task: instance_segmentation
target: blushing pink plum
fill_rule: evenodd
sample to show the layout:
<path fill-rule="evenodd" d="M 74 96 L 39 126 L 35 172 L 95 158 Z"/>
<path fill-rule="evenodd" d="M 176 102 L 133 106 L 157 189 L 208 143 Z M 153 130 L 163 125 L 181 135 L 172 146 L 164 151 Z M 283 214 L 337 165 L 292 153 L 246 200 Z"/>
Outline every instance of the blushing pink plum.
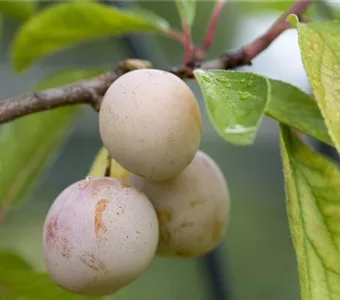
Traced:
<path fill-rule="evenodd" d="M 102 296 L 113 293 L 135 280 L 149 265 L 156 252 L 158 242 L 159 232 L 157 217 L 153 207 L 148 199 L 144 194 L 114 178 L 104 177 L 98 177 L 84 179 L 70 185 L 58 196 L 48 212 L 44 225 L 43 240 L 44 259 L 48 271 L 53 281 L 65 289 L 78 294 Z"/>

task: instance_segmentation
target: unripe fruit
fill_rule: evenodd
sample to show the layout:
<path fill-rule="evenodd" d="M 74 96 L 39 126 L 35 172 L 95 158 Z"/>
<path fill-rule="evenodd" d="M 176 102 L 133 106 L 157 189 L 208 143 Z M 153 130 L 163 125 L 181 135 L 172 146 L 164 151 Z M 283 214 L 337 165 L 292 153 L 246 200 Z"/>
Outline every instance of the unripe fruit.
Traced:
<path fill-rule="evenodd" d="M 133 188 L 124 185 L 117 179 L 103 177 L 84 179 L 69 186 L 60 194 L 50 208 L 44 224 L 43 241 L 44 258 L 47 269 L 53 281 L 65 289 L 78 294 L 102 296 L 113 293 L 133 281 L 147 268 L 155 254 L 157 247 L 159 234 L 157 217 L 153 207 L 147 197 Z"/>
<path fill-rule="evenodd" d="M 179 78 L 168 72 L 151 69 L 139 69 L 127 73 L 116 80 L 107 91 L 103 99 L 99 114 L 99 124 L 101 137 L 104 145 L 115 160 L 124 168 L 131 172 L 153 180 L 165 180 L 176 176 L 192 161 L 199 146 L 201 135 L 201 116 L 195 96 L 187 85 Z"/>
<path fill-rule="evenodd" d="M 228 222 L 230 205 L 228 188 L 222 173 L 214 161 L 206 154 L 199 151 L 192 162 L 180 175 L 173 179 L 161 182 L 153 182 L 141 177 L 132 174 L 129 182 L 148 196 L 155 208 L 158 216 L 160 229 L 160 239 L 157 253 L 162 256 L 198 257 L 206 254 L 218 246 L 222 240 Z"/>

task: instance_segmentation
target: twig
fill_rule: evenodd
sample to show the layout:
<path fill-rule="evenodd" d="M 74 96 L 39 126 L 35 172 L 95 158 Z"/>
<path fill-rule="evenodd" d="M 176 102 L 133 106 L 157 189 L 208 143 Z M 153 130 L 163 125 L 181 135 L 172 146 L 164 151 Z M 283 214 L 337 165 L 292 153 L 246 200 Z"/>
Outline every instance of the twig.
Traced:
<path fill-rule="evenodd" d="M 182 28 L 183 26 L 184 38 L 184 52 L 185 50 L 184 56 L 184 60 L 186 65 L 190 64 L 193 58 L 193 48 L 194 50 L 191 34 L 191 32 L 189 27 L 185 20 L 183 20 L 182 23 L 183 23 Z"/>
<path fill-rule="evenodd" d="M 110 177 L 111 173 L 112 163 L 112 159 L 111 155 L 107 152 L 106 162 L 106 166 L 104 174 L 105 177 Z"/>
<path fill-rule="evenodd" d="M 89 104 L 99 111 L 102 98 L 108 87 L 121 75 L 133 69 L 150 67 L 150 63 L 139 60 L 126 60 L 119 65 L 115 72 L 105 74 L 92 79 L 83 81 L 73 84 L 36 93 L 30 93 L 0 101 L 0 124 L 5 123 L 20 117 L 33 113 L 63 106 L 79 104 Z M 289 10 L 274 23 L 266 33 L 247 45 L 235 52 L 230 52 L 222 54 L 219 58 L 201 62 L 195 62 L 191 65 L 186 65 L 173 68 L 167 71 L 169 71 L 183 79 L 194 78 L 193 71 L 196 68 L 209 69 L 232 69 L 251 64 L 251 60 L 265 50 L 281 33 L 290 28 L 290 26 L 286 21 L 286 17 L 290 14 L 297 14 L 301 19 L 301 15 L 311 3 L 313 0 L 298 0 Z"/>
<path fill-rule="evenodd" d="M 204 57 L 205 53 L 211 46 L 213 42 L 218 22 L 221 14 L 226 4 L 226 0 L 219 0 L 216 4 L 212 13 L 205 38 L 203 42 L 195 51 L 195 56 L 197 59 L 201 59 Z"/>
<path fill-rule="evenodd" d="M 300 19 L 302 14 L 307 8 L 311 4 L 312 0 L 298 0 L 295 4 L 276 21 L 269 29 L 266 33 L 247 46 L 243 47 L 242 51 L 243 51 L 246 61 L 249 61 L 255 57 L 260 53 L 266 49 L 278 36 L 286 30 L 291 28 L 290 24 L 286 22 L 286 18 L 291 14 L 296 14 Z"/>
<path fill-rule="evenodd" d="M 164 34 L 169 37 L 175 40 L 181 44 L 181 45 L 185 46 L 185 38 L 184 34 L 175 30 L 170 29 L 168 30 L 164 33 Z"/>

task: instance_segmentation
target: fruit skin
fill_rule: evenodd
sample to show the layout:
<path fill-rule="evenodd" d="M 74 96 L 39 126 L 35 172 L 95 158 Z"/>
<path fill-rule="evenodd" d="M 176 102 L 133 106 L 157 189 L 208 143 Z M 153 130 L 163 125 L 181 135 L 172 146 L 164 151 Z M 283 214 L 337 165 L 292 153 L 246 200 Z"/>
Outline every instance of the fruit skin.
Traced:
<path fill-rule="evenodd" d="M 153 182 L 141 177 L 134 175 L 130 175 L 130 183 L 148 196 L 154 206 L 159 219 L 160 233 L 160 239 L 157 253 L 161 256 L 198 257 L 206 254 L 218 246 L 222 240 L 229 220 L 230 203 L 228 187 L 221 171 L 215 162 L 205 153 L 198 151 L 192 163 L 179 175 L 173 179 L 161 182 Z"/>
<path fill-rule="evenodd" d="M 175 177 L 192 161 L 199 147 L 201 136 L 201 114 L 194 94 L 184 82 L 176 76 L 168 72 L 152 69 L 139 69 L 127 73 L 117 79 L 107 91 L 103 99 L 99 114 L 99 124 L 100 134 L 104 145 L 115 160 L 124 168 L 131 172 L 156 181 L 164 180 Z"/>
<path fill-rule="evenodd" d="M 78 294 L 99 296 L 111 294 L 130 283 L 135 279 L 147 268 L 155 254 L 157 248 L 159 233 L 157 217 L 152 205 L 145 195 L 113 178 L 106 177 L 81 180 L 69 186 L 60 194 L 52 205 L 47 215 L 44 226 L 43 239 L 44 260 L 48 271 L 53 281 L 65 289 Z"/>

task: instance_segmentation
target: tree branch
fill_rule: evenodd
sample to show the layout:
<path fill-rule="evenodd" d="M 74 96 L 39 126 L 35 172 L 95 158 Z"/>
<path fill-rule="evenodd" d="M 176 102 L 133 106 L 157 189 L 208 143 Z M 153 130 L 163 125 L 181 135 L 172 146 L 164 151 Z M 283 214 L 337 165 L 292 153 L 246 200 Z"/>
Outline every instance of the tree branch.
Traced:
<path fill-rule="evenodd" d="M 0 102 L 0 124 L 5 123 L 35 112 L 43 111 L 63 106 L 79 104 L 88 104 L 94 107 L 98 111 L 100 107 L 101 100 L 107 89 L 119 76 L 131 70 L 141 68 L 147 68 L 151 66 L 149 62 L 133 59 L 122 62 L 117 68 L 115 72 L 109 73 L 87 80 L 57 88 L 47 90 L 35 93 L 30 93 L 6 99 Z M 272 25 L 267 32 L 249 44 L 234 52 L 229 52 L 222 54 L 219 58 L 205 61 L 199 61 L 170 69 L 169 71 L 183 79 L 194 78 L 193 72 L 195 68 L 210 69 L 232 69 L 251 64 L 251 60 L 262 52 L 283 32 L 291 27 L 286 21 L 287 16 L 292 13 L 297 15 L 301 18 L 302 14 L 307 8 L 311 4 L 312 0 L 299 0 Z"/>
<path fill-rule="evenodd" d="M 12 120 L 25 115 L 62 106 L 78 104 L 91 104 L 97 111 L 99 108 L 101 98 L 112 82 L 118 78 L 117 73 L 108 73 L 86 81 L 82 81 L 75 84 L 68 85 L 58 88 L 49 89 L 45 91 L 22 95 L 5 100 L 0 102 L 0 121 L 1 123 Z"/>

